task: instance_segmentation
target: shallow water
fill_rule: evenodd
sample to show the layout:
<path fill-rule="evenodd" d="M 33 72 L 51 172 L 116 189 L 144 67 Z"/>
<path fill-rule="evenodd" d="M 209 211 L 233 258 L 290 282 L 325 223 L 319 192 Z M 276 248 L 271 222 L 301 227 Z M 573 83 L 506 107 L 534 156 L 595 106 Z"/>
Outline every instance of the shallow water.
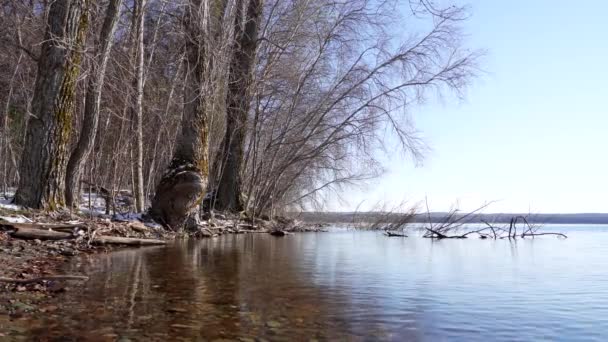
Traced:
<path fill-rule="evenodd" d="M 32 320 L 23 336 L 28 339 L 75 340 L 112 340 L 123 338 L 134 340 L 210 340 L 219 339 L 289 341 L 330 340 L 372 341 L 381 340 L 404 341 L 574 341 L 605 340 L 608 330 L 608 226 L 561 226 L 546 228 L 568 232 L 568 240 L 549 236 L 512 242 L 474 239 L 433 241 L 417 237 L 389 238 L 378 233 L 340 230 L 329 233 L 305 233 L 279 238 L 261 234 L 242 235 L 179 243 L 166 248 L 147 248 L 94 256 L 73 262 L 65 272 L 86 272 L 92 278 L 80 288 L 73 288 L 58 298 L 60 309 Z"/>

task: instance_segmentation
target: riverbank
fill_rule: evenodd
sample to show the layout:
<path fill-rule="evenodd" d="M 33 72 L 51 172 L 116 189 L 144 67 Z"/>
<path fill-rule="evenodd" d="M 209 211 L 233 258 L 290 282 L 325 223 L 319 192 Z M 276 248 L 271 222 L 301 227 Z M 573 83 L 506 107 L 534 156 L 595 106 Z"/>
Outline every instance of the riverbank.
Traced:
<path fill-rule="evenodd" d="M 146 226 L 137 220 L 127 220 L 122 222 L 105 218 L 89 217 L 72 214 L 46 214 L 34 211 L 2 209 L 0 213 L 0 258 L 4 266 L 0 269 L 0 315 L 18 318 L 28 313 L 52 311 L 54 307 L 46 307 L 46 302 L 55 295 L 69 290 L 70 286 L 78 286 L 81 280 L 52 279 L 57 276 L 64 276 L 61 271 L 62 266 L 73 257 L 83 254 L 106 253 L 119 248 L 125 248 L 129 245 L 92 243 L 101 236 L 162 240 L 167 241 L 174 238 L 175 233 L 165 232 L 160 229 Z"/>
<path fill-rule="evenodd" d="M 171 243 L 174 239 L 193 239 L 218 237 L 225 234 L 268 233 L 275 235 L 286 235 L 277 233 L 316 231 L 323 231 L 323 225 L 306 225 L 294 220 L 282 218 L 274 220 L 254 220 L 252 224 L 246 217 L 217 214 L 199 223 L 195 229 L 187 232 L 178 232 L 168 231 L 156 223 L 142 219 L 142 215 L 134 214 L 109 217 L 69 213 L 45 213 L 14 208 L 0 208 L 0 259 L 4 265 L 0 269 L 0 326 L 3 319 L 15 319 L 37 312 L 46 313 L 57 309 L 47 305 L 54 296 L 67 291 L 74 286 L 78 286 L 86 279 L 57 279 L 57 276 L 75 276 L 86 277 L 86 275 L 64 275 L 61 268 L 74 257 L 85 254 L 107 253 L 120 249 Z"/>

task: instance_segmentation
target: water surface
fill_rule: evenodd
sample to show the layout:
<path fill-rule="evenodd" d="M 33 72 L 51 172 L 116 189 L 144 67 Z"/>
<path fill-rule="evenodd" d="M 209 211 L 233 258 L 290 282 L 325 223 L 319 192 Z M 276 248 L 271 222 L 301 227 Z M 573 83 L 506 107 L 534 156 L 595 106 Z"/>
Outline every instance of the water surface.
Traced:
<path fill-rule="evenodd" d="M 58 297 L 60 309 L 33 320 L 25 336 L 29 339 L 88 340 L 176 340 L 307 341 L 312 340 L 387 341 L 577 341 L 604 340 L 608 333 L 608 226 L 572 226 L 548 227 L 568 232 L 568 240 L 549 236 L 515 241 L 474 239 L 433 241 L 419 237 L 389 238 L 375 232 L 337 230 L 330 233 L 304 233 L 278 238 L 262 234 L 229 236 L 199 241 L 185 241 L 168 247 L 138 249 L 94 256 L 73 262 L 65 272 L 85 272 L 91 276 L 91 281 Z"/>

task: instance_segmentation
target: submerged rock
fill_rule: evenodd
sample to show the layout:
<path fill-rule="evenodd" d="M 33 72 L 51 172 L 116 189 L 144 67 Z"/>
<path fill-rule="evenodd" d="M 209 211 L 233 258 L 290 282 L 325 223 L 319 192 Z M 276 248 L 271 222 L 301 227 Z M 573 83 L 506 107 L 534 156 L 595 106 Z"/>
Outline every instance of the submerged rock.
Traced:
<path fill-rule="evenodd" d="M 281 327 L 281 323 L 277 321 L 273 320 L 266 322 L 266 326 L 270 328 L 276 329 Z"/>

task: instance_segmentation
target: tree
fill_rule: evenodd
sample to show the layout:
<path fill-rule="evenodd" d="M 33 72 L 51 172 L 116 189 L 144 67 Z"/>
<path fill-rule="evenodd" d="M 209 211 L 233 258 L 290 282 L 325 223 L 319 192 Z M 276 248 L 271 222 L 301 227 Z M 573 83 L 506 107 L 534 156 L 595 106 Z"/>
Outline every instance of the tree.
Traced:
<path fill-rule="evenodd" d="M 135 19 L 136 29 L 136 47 L 135 76 L 134 80 L 135 96 L 133 106 L 131 109 L 132 113 L 132 118 L 135 123 L 135 134 L 133 142 L 133 152 L 134 156 L 133 167 L 134 172 L 133 185 L 135 201 L 135 207 L 137 212 L 142 212 L 145 205 L 143 171 L 143 106 L 144 84 L 144 13 L 146 0 L 138 0 L 136 3 Z"/>
<path fill-rule="evenodd" d="M 84 109 L 84 117 L 79 139 L 67 165 L 66 180 L 66 204 L 71 207 L 77 205 L 78 198 L 77 194 L 78 186 L 78 182 L 83 171 L 84 165 L 93 148 L 98 127 L 101 95 L 105 77 L 106 69 L 110 54 L 117 22 L 120 14 L 120 8 L 122 4 L 122 0 L 110 0 L 106 12 L 103 24 L 96 43 L 96 48 L 97 52 L 91 68 L 88 80 Z"/>
<path fill-rule="evenodd" d="M 247 1 L 239 0 L 236 5 L 236 14 L 234 18 L 234 28 L 235 42 L 232 55 L 229 74 L 226 113 L 226 129 L 217 163 L 220 175 L 218 181 L 216 196 L 214 205 L 215 209 L 222 211 L 239 211 L 243 210 L 241 175 L 244 153 L 244 146 L 247 133 L 247 117 L 250 109 L 251 97 L 250 85 L 252 81 L 257 43 L 257 34 L 263 5 L 261 0 L 251 0 Z"/>
<path fill-rule="evenodd" d="M 460 23 L 467 18 L 466 8 L 452 6 L 439 10 L 425 0 L 411 0 L 412 17 L 408 17 L 408 31 L 403 31 L 404 23 L 395 8 L 404 2 L 392 1 L 355 0 L 347 1 L 325 0 L 312 1 L 301 0 L 281 1 L 273 0 L 269 5 L 271 15 L 265 17 L 258 55 L 250 132 L 246 152 L 245 186 L 248 209 L 258 213 L 272 213 L 289 208 L 293 210 L 323 202 L 326 195 L 338 193 L 345 187 L 376 176 L 382 171 L 376 157 L 385 149 L 385 136 L 390 133 L 400 144 L 401 149 L 418 159 L 424 148 L 410 124 L 409 114 L 417 103 L 424 101 L 434 93 L 460 93 L 475 75 L 479 52 L 464 48 Z"/>
<path fill-rule="evenodd" d="M 107 211 L 141 210 L 152 193 L 150 214 L 169 227 L 179 228 L 208 191 L 216 209 L 270 214 L 322 204 L 325 199 L 382 172 L 378 157 L 384 151 L 395 151 L 394 146 L 385 146 L 386 135 L 401 143 L 402 150 L 417 158 L 424 151 L 408 119 L 419 101 L 425 101 L 435 94 L 459 94 L 476 74 L 478 51 L 466 49 L 460 28 L 467 15 L 466 8 L 450 6 L 439 8 L 428 0 L 397 1 L 351 0 L 144 0 L 131 0 L 127 15 L 117 20 L 113 48 L 102 42 L 109 0 L 91 8 L 90 26 L 98 40 L 87 49 L 78 49 L 73 25 L 67 28 L 67 8 L 64 15 L 56 13 L 61 6 L 83 4 L 86 0 L 36 1 L 7 1 L 0 10 L 0 92 L 6 96 L 2 98 L 0 168 L 8 194 L 19 183 L 33 183 L 19 190 L 17 202 L 56 208 L 62 205 L 60 198 L 61 178 L 67 182 L 66 201 L 75 205 L 78 182 L 85 174 L 91 189 L 104 189 L 109 195 Z M 80 51 L 90 51 L 87 79 L 76 90 L 83 93 L 83 117 L 72 115 Z M 57 177 L 66 163 L 67 151 L 74 151 L 67 177 Z M 71 139 L 72 124 L 79 137 Z M 104 78 L 103 61 L 107 53 L 107 65 Z M 66 28 L 51 28 L 46 21 Z"/>
<path fill-rule="evenodd" d="M 208 45 L 210 9 L 208 0 L 190 0 L 184 25 L 186 36 L 186 82 L 184 92 L 184 105 L 181 131 L 177 136 L 175 150 L 171 161 L 156 190 L 149 213 L 153 218 L 167 227 L 174 229 L 180 229 L 186 220 L 201 202 L 206 188 L 209 171 L 208 152 L 208 137 L 207 98 L 209 86 L 208 78 L 209 74 L 208 64 L 210 60 Z"/>
<path fill-rule="evenodd" d="M 20 164 L 20 177 L 18 189 L 15 196 L 15 203 L 29 207 L 55 210 L 65 205 L 65 172 L 68 159 L 68 145 L 72 131 L 72 120 L 74 109 L 75 88 L 80 69 L 81 55 L 81 47 L 85 39 L 88 20 L 87 10 L 88 0 L 55 0 L 50 5 L 45 37 L 38 60 L 38 71 L 32 104 L 32 115 L 29 119 L 25 143 Z"/>

